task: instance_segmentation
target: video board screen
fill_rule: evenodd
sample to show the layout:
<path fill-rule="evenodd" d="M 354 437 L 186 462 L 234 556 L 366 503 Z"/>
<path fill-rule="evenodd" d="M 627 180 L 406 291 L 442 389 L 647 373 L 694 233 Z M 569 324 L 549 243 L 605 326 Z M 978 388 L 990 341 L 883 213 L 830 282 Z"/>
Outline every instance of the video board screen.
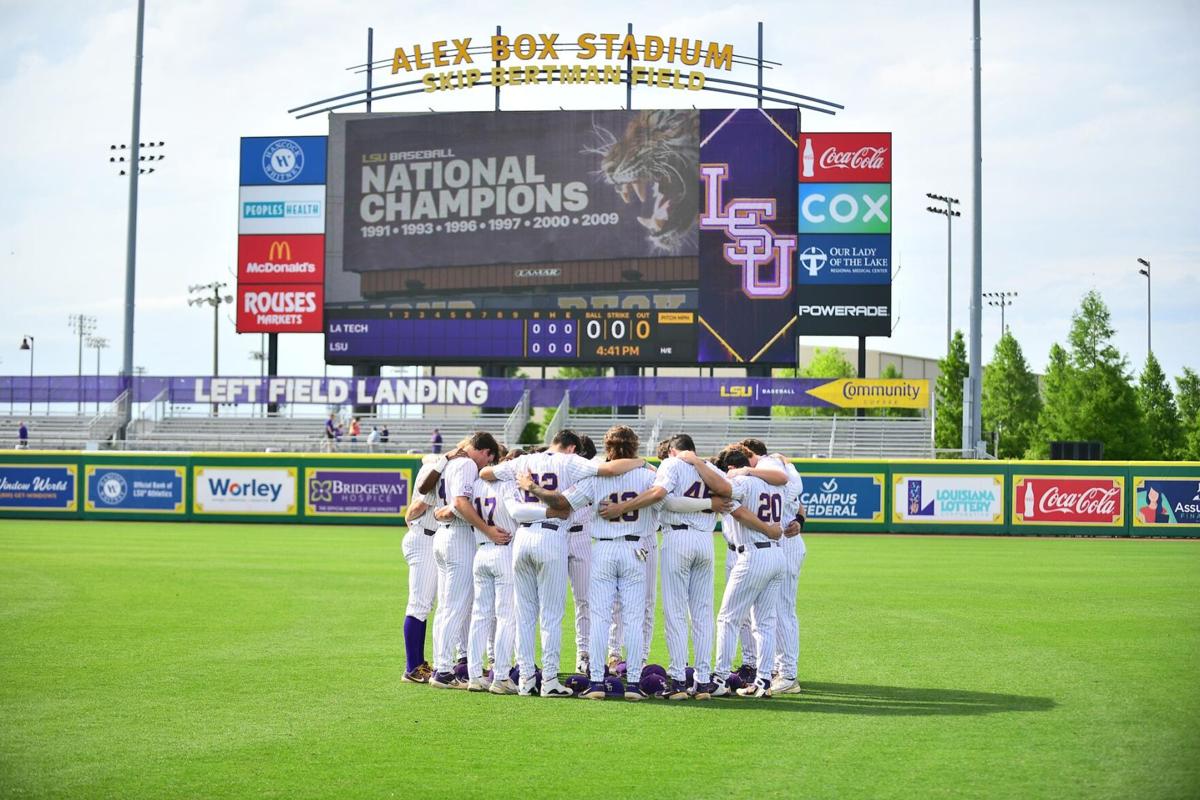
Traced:
<path fill-rule="evenodd" d="M 780 319 L 794 320 L 795 206 L 797 114 L 793 111 L 701 111 L 681 110 L 332 115 L 329 143 L 325 305 L 326 354 L 328 362 L 389 361 L 396 363 L 639 363 L 643 364 L 794 363 L 794 335 L 780 336 Z M 730 272 L 726 285 L 757 287 L 760 277 L 774 275 L 771 292 L 722 298 L 714 320 L 703 320 L 707 288 L 701 276 L 713 270 Z M 741 207 L 731 191 L 704 194 L 705 138 L 719 141 L 724 185 L 744 196 L 779 204 L 779 208 Z M 792 247 L 763 246 L 791 236 Z M 775 139 L 764 150 L 762 136 Z"/>

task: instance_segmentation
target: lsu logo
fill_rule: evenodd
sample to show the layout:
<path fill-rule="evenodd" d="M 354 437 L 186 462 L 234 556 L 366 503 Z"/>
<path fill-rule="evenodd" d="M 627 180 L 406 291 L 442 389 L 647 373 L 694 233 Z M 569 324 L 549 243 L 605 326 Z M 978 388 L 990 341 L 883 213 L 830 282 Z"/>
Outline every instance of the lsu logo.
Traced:
<path fill-rule="evenodd" d="M 723 184 L 729 177 L 729 166 L 725 164 L 703 164 L 700 169 L 705 191 L 705 208 L 700 221 L 700 229 L 723 230 L 731 241 L 724 245 L 723 254 L 728 263 L 742 268 L 742 291 L 752 299 L 785 298 L 792 290 L 791 258 L 797 247 L 797 236 L 779 236 L 765 223 L 774 220 L 776 215 L 776 200 L 770 198 L 735 199 L 723 204 Z M 774 268 L 764 275 L 762 268 L 774 263 Z"/>
<path fill-rule="evenodd" d="M 739 386 L 735 385 L 727 386 L 720 386 L 720 396 L 731 398 L 753 398 L 753 386 Z"/>
<path fill-rule="evenodd" d="M 273 241 L 269 249 L 268 260 L 272 262 L 288 261 L 292 261 L 292 251 L 289 241 Z"/>

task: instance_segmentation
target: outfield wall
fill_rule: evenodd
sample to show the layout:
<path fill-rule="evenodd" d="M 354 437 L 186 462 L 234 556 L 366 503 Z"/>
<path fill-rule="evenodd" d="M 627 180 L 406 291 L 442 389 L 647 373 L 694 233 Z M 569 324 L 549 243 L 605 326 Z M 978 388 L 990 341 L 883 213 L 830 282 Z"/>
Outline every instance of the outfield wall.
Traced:
<path fill-rule="evenodd" d="M 811 459 L 793 461 L 805 479 L 804 501 L 809 513 L 808 531 L 853 532 L 1200 537 L 1200 462 L 1097 462 L 908 460 L 894 461 Z M 0 518 L 136 519 L 334 524 L 400 525 L 421 460 L 417 456 L 329 454 L 136 453 L 109 451 L 10 451 L 0 454 Z"/>

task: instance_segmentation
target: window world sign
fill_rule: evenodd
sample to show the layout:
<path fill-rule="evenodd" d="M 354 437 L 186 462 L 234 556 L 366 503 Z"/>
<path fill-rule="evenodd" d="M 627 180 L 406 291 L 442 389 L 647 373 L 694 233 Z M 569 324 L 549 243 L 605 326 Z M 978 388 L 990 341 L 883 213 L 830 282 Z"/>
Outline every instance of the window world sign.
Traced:
<path fill-rule="evenodd" d="M 561 41 L 558 33 L 522 33 L 515 36 L 496 35 L 489 38 L 487 45 L 472 47 L 472 37 L 395 47 L 392 64 L 392 74 L 452 67 L 457 69 L 429 73 L 421 77 L 425 92 L 471 88 L 487 79 L 494 86 L 534 84 L 619 84 L 624 82 L 620 66 L 577 63 L 592 61 L 645 62 L 630 67 L 630 83 L 692 91 L 703 90 L 706 75 L 698 70 L 684 70 L 679 67 L 732 70 L 735 50 L 732 45 L 684 37 L 636 36 L 631 33 L 582 33 L 572 41 Z M 487 76 L 477 64 L 491 68 Z"/>

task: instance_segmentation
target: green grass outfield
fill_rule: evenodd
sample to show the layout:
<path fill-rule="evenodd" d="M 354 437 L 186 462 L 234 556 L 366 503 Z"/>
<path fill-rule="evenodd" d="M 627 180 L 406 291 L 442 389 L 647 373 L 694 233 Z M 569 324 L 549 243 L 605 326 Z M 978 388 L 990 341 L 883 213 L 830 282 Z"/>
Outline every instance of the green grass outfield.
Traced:
<path fill-rule="evenodd" d="M 399 528 L 74 522 L 0 520 L 0 797 L 557 798 L 1022 798 L 1185 798 L 1200 795 L 1200 542 L 816 535 L 808 537 L 809 557 L 800 584 L 803 695 L 762 701 L 654 702 L 551 700 L 442 692 L 400 683 L 405 576 Z M 659 615 L 651 661 L 666 661 Z"/>

